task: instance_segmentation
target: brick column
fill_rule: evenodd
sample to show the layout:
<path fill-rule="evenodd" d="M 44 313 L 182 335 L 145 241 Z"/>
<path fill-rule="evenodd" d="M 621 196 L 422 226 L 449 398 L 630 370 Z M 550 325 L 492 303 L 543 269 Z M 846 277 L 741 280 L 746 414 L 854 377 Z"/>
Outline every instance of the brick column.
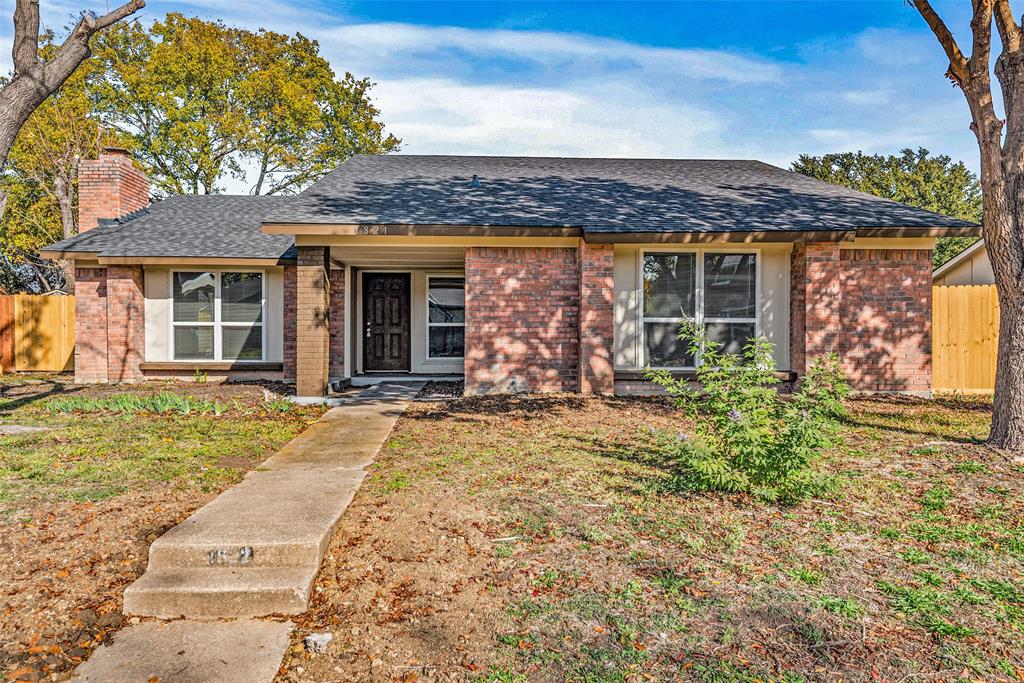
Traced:
<path fill-rule="evenodd" d="M 839 244 L 834 243 L 797 244 L 793 251 L 791 269 L 791 368 L 800 374 L 805 373 L 809 362 L 818 356 L 839 351 L 842 287 Z"/>
<path fill-rule="evenodd" d="M 110 382 L 133 382 L 141 380 L 143 376 L 140 366 L 144 359 L 145 328 L 143 282 L 143 270 L 141 266 L 107 266 L 107 322 L 108 378 Z"/>
<path fill-rule="evenodd" d="M 329 356 L 329 284 L 326 266 L 326 251 L 324 247 L 298 247 L 296 274 L 296 395 L 310 397 L 325 396 L 327 391 Z"/>
<path fill-rule="evenodd" d="M 329 378 L 342 378 L 345 374 L 344 356 L 345 326 L 345 271 L 341 269 L 330 269 L 329 274 L 330 297 L 329 304 Z"/>
<path fill-rule="evenodd" d="M 589 244 L 581 239 L 578 250 L 580 304 L 579 323 L 579 389 L 581 393 L 594 393 L 610 395 L 614 393 L 613 344 L 614 328 L 613 288 L 614 284 L 614 255 L 613 246 L 609 244 Z"/>
<path fill-rule="evenodd" d="M 296 266 L 286 266 L 284 269 L 283 280 L 283 376 L 285 381 L 296 381 L 296 278 Z"/>
<path fill-rule="evenodd" d="M 106 383 L 108 379 L 107 316 L 107 268 L 75 268 L 76 283 L 75 300 L 75 383 Z"/>

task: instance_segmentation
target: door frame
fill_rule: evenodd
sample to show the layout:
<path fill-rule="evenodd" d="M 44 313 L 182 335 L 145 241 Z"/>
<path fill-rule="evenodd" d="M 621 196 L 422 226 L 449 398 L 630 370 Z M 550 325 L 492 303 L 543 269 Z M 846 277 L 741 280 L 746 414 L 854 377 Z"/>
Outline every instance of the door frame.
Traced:
<path fill-rule="evenodd" d="M 364 333 L 365 299 L 364 274 L 379 275 L 405 275 L 406 279 L 408 307 L 407 314 L 409 322 L 409 338 L 407 346 L 407 366 L 405 370 L 383 371 L 372 370 L 368 371 L 377 374 L 410 374 L 412 369 L 412 346 L 411 342 L 413 333 L 412 326 L 412 270 L 394 269 L 358 269 L 356 273 L 356 289 L 354 296 L 357 309 L 356 314 L 353 318 L 354 326 L 353 335 L 356 340 L 355 356 L 358 360 L 356 371 L 350 374 L 364 374 L 368 372 L 365 366 L 365 337 Z"/>

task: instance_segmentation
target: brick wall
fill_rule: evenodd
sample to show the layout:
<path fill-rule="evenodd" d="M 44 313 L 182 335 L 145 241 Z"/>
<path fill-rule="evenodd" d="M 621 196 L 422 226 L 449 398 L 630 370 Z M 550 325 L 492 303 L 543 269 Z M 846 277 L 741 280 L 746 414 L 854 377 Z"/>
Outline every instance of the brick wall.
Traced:
<path fill-rule="evenodd" d="M 923 393 L 931 391 L 931 252 L 927 250 L 873 249 L 840 249 L 838 244 L 807 244 L 794 247 L 791 268 L 791 368 L 802 375 L 813 358 L 826 353 L 837 352 L 853 388 L 862 391 L 889 391 Z"/>
<path fill-rule="evenodd" d="M 329 377 L 334 378 L 341 378 L 345 375 L 344 358 L 345 292 L 345 271 L 340 269 L 330 269 L 329 274 L 329 283 L 330 289 L 329 298 Z"/>
<path fill-rule="evenodd" d="M 581 240 L 578 252 L 579 270 L 579 355 L 580 359 L 579 378 L 579 390 L 583 393 L 614 394 L 613 342 L 614 332 L 614 250 L 611 244 L 589 244 Z"/>
<path fill-rule="evenodd" d="M 107 336 L 108 358 L 108 382 L 134 382 L 143 378 L 139 365 L 144 361 L 144 318 L 143 273 L 142 266 L 107 266 Z"/>
<path fill-rule="evenodd" d="M 326 267 L 326 253 L 324 247 L 299 247 L 296 270 L 296 391 L 298 396 L 322 396 L 326 394 L 329 362 L 329 341 L 328 316 L 330 295 Z"/>
<path fill-rule="evenodd" d="M 579 280 L 575 248 L 520 248 L 467 247 L 465 260 L 466 280 L 466 344 L 465 377 L 467 394 L 537 391 L 574 391 L 578 390 L 579 328 Z"/>
<path fill-rule="evenodd" d="M 107 281 L 105 268 L 76 268 L 75 273 L 76 282 L 75 299 L 75 381 L 81 383 L 106 383 L 108 378 L 107 333 Z"/>
<path fill-rule="evenodd" d="M 844 366 L 853 386 L 861 390 L 884 391 L 927 392 L 931 390 L 931 250 L 871 249 L 849 249 L 840 251 L 842 292 L 840 351 Z"/>
<path fill-rule="evenodd" d="M 297 278 L 295 266 L 285 266 L 283 280 L 283 376 L 285 381 L 295 382 L 296 378 L 296 284 Z"/>
<path fill-rule="evenodd" d="M 97 227 L 99 220 L 117 218 L 146 207 L 149 203 L 149 189 L 145 174 L 133 165 L 130 155 L 124 150 L 107 149 L 96 159 L 85 159 L 80 161 L 78 170 L 79 220 L 79 231 L 83 232 Z"/>

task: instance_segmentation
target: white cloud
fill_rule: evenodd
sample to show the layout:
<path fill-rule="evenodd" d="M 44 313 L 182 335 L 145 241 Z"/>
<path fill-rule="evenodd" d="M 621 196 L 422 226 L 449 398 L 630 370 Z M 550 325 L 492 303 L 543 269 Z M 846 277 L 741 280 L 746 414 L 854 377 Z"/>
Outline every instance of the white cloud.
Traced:
<path fill-rule="evenodd" d="M 726 124 L 712 112 L 688 105 L 670 105 L 629 90 L 621 84 L 608 84 L 605 88 L 565 89 L 468 84 L 449 79 L 409 79 L 381 82 L 374 94 L 390 130 L 404 139 L 404 153 L 435 153 L 634 157 L 671 156 L 684 157 L 717 156 L 722 150 L 721 138 Z"/>
<path fill-rule="evenodd" d="M 540 31 L 435 27 L 396 23 L 365 23 L 340 26 L 329 30 L 322 40 L 325 49 L 337 57 L 340 63 L 354 66 L 360 71 L 373 74 L 390 67 L 415 68 L 408 60 L 428 60 L 444 57 L 461 61 L 467 57 L 508 58 L 546 67 L 570 67 L 574 70 L 609 70 L 613 72 L 632 70 L 670 74 L 680 78 L 746 83 L 774 82 L 781 78 L 781 70 L 776 64 L 724 51 L 652 47 L 611 39 L 586 35 Z"/>

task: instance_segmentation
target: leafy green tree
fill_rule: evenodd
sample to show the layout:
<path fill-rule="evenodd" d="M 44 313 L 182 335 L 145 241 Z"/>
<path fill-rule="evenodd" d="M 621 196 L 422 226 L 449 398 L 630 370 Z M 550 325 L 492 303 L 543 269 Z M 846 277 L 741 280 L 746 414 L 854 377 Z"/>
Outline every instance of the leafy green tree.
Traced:
<path fill-rule="evenodd" d="M 400 141 L 387 133 L 367 95 L 373 83 L 347 73 L 340 80 L 319 52 L 319 44 L 299 34 L 288 36 L 261 29 L 255 32 L 173 13 L 146 28 L 138 24 L 122 25 L 96 41 L 95 50 L 103 71 L 90 92 L 102 122 L 131 136 L 136 155 L 147 169 L 158 194 L 196 194 L 221 192 L 225 178 L 246 179 L 255 195 L 297 192 L 356 153 L 380 154 L 397 150 Z"/>
<path fill-rule="evenodd" d="M 950 157 L 945 155 L 932 156 L 927 149 L 920 148 L 916 151 L 907 148 L 895 155 L 868 155 L 861 152 L 832 153 L 821 156 L 802 155 L 790 166 L 792 170 L 808 176 L 945 215 L 981 223 L 981 190 L 978 178 L 961 162 L 954 163 Z M 938 238 L 933 255 L 933 265 L 937 268 L 978 239 L 971 237 Z"/>

